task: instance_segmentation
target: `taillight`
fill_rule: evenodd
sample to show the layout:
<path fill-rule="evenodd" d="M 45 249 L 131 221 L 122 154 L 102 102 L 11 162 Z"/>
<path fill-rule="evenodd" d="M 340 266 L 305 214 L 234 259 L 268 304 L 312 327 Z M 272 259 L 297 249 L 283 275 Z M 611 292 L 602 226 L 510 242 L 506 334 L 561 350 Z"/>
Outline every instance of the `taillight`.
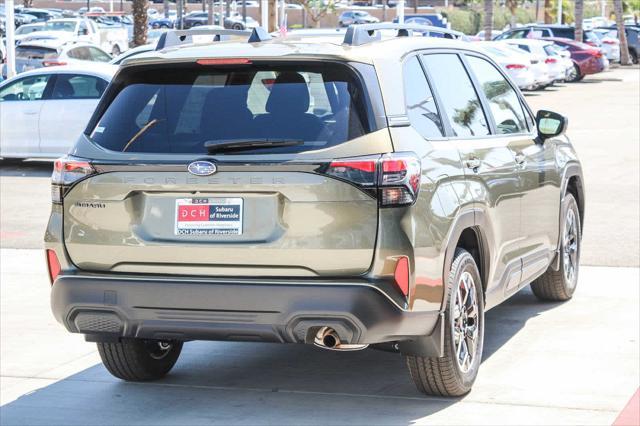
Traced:
<path fill-rule="evenodd" d="M 400 206 L 413 204 L 417 198 L 420 186 L 421 170 L 420 160 L 413 154 L 399 153 L 397 154 L 387 154 L 381 158 L 382 172 L 380 183 L 380 202 L 381 206 Z"/>
<path fill-rule="evenodd" d="M 59 66 L 67 65 L 67 63 L 53 60 L 44 60 L 42 63 L 44 67 Z"/>
<path fill-rule="evenodd" d="M 545 59 L 545 63 L 548 64 L 554 64 L 558 61 L 555 58 L 549 57 Z"/>
<path fill-rule="evenodd" d="M 51 193 L 52 199 L 52 203 L 61 204 L 65 194 L 69 186 L 79 180 L 95 173 L 95 170 L 88 161 L 71 157 L 62 157 L 55 161 L 54 168 L 51 179 L 52 181 Z"/>
<path fill-rule="evenodd" d="M 505 66 L 507 67 L 505 68 L 512 70 L 520 69 L 524 69 L 527 68 L 526 65 L 520 64 L 509 64 Z"/>
<path fill-rule="evenodd" d="M 322 173 L 351 182 L 361 187 L 373 195 L 378 196 L 380 207 L 393 207 L 410 205 L 414 203 L 417 198 L 420 187 L 421 170 L 420 161 L 414 153 L 392 153 L 377 157 L 353 158 L 336 160 L 319 170 Z"/>
<path fill-rule="evenodd" d="M 603 45 L 604 44 L 611 45 L 615 45 L 619 43 L 617 40 L 602 40 Z"/>
<path fill-rule="evenodd" d="M 50 283 L 53 284 L 55 280 L 61 271 L 61 267 L 55 251 L 47 248 L 46 253 L 46 257 L 49 275 Z"/>
<path fill-rule="evenodd" d="M 394 274 L 394 278 L 396 285 L 405 297 L 407 297 L 409 293 L 409 264 L 408 257 L 404 256 L 398 258 L 396 265 Z"/>

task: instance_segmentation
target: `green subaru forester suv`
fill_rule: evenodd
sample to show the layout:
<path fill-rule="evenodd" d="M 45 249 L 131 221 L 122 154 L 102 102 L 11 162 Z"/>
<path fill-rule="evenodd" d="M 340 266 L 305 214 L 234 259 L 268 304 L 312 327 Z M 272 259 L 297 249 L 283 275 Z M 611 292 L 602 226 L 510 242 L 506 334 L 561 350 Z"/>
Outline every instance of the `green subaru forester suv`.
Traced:
<path fill-rule="evenodd" d="M 472 388 L 482 357 L 485 312 L 530 284 L 535 295 L 544 300 L 568 300 L 576 290 L 585 199 L 580 161 L 565 135 L 566 118 L 547 110 L 533 114 L 518 89 L 492 60 L 450 31 L 439 29 L 440 37 L 419 36 L 436 30 L 413 25 L 375 24 L 350 27 L 344 35 L 289 35 L 272 40 L 260 28 L 250 33 L 225 30 L 166 32 L 156 50 L 126 60 L 108 87 L 86 129 L 69 155 L 56 161 L 52 181 L 52 211 L 45 238 L 54 316 L 69 330 L 97 343 L 105 367 L 118 378 L 135 381 L 159 379 L 172 369 L 185 341 L 200 340 L 302 343 L 333 350 L 386 349 L 401 353 L 419 390 L 430 395 L 463 395 Z M 194 43 L 194 33 L 211 35 L 208 43 Z"/>

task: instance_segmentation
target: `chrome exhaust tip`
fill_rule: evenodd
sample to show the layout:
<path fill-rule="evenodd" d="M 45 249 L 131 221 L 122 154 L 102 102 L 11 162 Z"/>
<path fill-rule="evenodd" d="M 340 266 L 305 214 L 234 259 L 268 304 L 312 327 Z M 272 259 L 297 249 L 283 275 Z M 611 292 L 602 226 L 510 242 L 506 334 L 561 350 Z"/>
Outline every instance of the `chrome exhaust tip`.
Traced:
<path fill-rule="evenodd" d="M 316 334 L 314 341 L 314 345 L 324 349 L 342 351 L 351 351 L 364 349 L 369 346 L 366 344 L 342 344 L 340 338 L 336 331 L 330 327 L 321 327 Z"/>

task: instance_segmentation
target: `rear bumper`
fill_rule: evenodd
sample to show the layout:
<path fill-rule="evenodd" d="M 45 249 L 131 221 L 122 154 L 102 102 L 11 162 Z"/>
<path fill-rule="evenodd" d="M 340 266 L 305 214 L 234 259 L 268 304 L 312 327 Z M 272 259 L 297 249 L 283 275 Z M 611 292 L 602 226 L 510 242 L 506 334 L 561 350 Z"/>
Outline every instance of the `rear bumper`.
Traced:
<path fill-rule="evenodd" d="M 72 332 L 86 334 L 97 340 L 124 337 L 156 339 L 257 341 L 273 342 L 310 343 L 318 327 L 327 326 L 335 329 L 344 343 L 363 344 L 411 340 L 421 336 L 438 335 L 439 312 L 411 312 L 403 309 L 374 284 L 363 281 L 321 281 L 202 279 L 187 278 L 181 279 L 147 277 L 70 275 L 59 277 L 53 285 L 51 299 L 52 310 L 56 319 Z"/>

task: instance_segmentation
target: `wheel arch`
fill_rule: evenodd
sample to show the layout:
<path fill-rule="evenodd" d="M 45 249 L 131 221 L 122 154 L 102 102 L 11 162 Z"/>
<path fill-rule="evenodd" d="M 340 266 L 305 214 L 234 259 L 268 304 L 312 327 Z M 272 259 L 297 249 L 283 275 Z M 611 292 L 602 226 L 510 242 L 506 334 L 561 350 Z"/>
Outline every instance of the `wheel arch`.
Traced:
<path fill-rule="evenodd" d="M 469 252 L 474 259 L 478 268 L 482 282 L 483 295 L 486 299 L 486 292 L 488 283 L 490 264 L 489 239 L 488 230 L 482 225 L 487 223 L 487 219 L 481 210 L 475 209 L 474 210 L 465 212 L 458 217 L 453 226 L 453 230 L 448 241 L 443 268 L 443 281 L 449 272 L 455 255 L 456 249 L 461 248 Z M 446 287 L 442 305 L 444 310 L 444 303 L 448 298 L 448 293 L 450 289 Z"/>

